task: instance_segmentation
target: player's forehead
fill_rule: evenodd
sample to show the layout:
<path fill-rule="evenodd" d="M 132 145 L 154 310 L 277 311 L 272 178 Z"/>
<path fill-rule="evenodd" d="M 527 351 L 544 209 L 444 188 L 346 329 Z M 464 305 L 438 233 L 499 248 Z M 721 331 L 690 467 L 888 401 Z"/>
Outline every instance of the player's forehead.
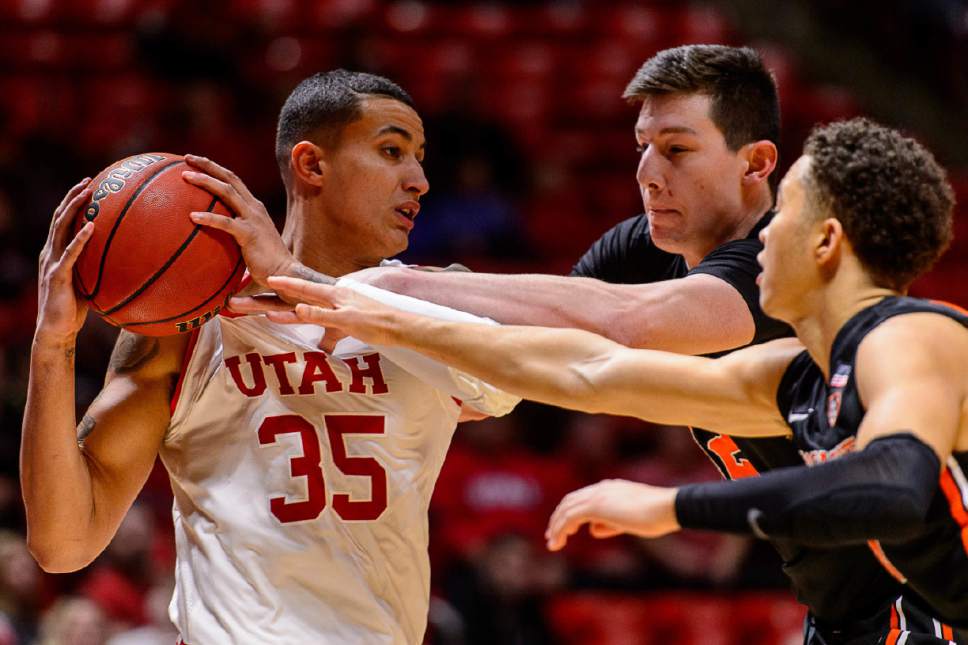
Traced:
<path fill-rule="evenodd" d="M 781 200 L 788 199 L 803 192 L 805 188 L 804 183 L 806 176 L 809 171 L 812 160 L 809 155 L 801 155 L 791 166 L 781 181 L 778 188 L 778 198 Z"/>
<path fill-rule="evenodd" d="M 646 96 L 642 103 L 635 126 L 635 133 L 639 139 L 650 140 L 659 136 L 671 134 L 684 134 L 696 136 L 710 136 L 721 135 L 710 117 L 711 97 L 705 94 L 695 93 L 685 94 L 677 93 Z"/>
<path fill-rule="evenodd" d="M 425 136 L 422 119 L 413 108 L 395 99 L 378 96 L 363 97 L 360 104 L 361 117 L 347 126 L 343 136 L 365 140 L 372 140 L 383 136 L 396 135 L 420 148 L 425 146 Z"/>

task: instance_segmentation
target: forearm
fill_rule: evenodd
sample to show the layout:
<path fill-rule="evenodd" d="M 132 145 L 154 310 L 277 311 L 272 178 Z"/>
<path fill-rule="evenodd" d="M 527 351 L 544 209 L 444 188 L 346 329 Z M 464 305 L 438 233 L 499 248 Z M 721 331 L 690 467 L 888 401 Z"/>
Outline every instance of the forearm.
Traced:
<path fill-rule="evenodd" d="M 936 488 L 940 463 L 933 451 L 911 435 L 903 434 L 877 440 L 863 451 L 810 468 L 804 467 L 781 469 L 756 478 L 732 482 L 690 485 L 680 489 L 675 502 L 678 522 L 685 528 L 716 530 L 793 540 L 801 544 L 824 547 L 864 542 L 869 539 L 902 540 L 921 527 Z"/>
<path fill-rule="evenodd" d="M 590 279 L 536 274 L 514 275 L 456 272 L 427 272 L 401 268 L 387 268 L 374 279 L 375 286 L 496 320 L 505 324 L 576 328 L 594 332 L 607 337 L 615 331 L 613 321 L 628 303 L 627 286 L 613 285 Z M 573 303 L 583 303 L 577 308 Z"/>
<path fill-rule="evenodd" d="M 88 464 L 79 448 L 75 415 L 74 343 L 35 340 L 32 351 L 26 408 L 24 412 L 20 461 L 20 475 L 28 528 L 28 542 L 33 553 L 45 567 L 61 568 L 61 563 L 50 560 L 57 554 L 67 557 L 89 533 L 94 510 L 92 480 Z"/>
<path fill-rule="evenodd" d="M 399 312 L 389 312 L 383 324 L 390 344 L 414 350 L 481 379 L 502 390 L 531 400 L 590 413 L 606 413 L 637 416 L 661 423 L 693 424 L 714 419 L 704 411 L 714 409 L 712 393 L 705 387 L 709 382 L 704 369 L 712 360 L 643 350 L 630 350 L 600 336 L 579 330 L 513 326 L 496 327 L 446 322 Z M 634 364 L 626 359 L 632 352 L 635 359 Z"/>

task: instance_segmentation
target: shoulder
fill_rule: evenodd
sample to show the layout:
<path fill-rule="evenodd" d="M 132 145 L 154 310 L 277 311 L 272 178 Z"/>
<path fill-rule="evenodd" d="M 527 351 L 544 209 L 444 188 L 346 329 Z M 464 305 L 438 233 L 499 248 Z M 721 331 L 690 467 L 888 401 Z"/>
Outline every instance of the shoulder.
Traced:
<path fill-rule="evenodd" d="M 877 325 L 861 339 L 858 349 L 858 361 L 884 362 L 895 361 L 936 363 L 940 365 L 953 362 L 964 365 L 968 356 L 968 327 L 962 322 L 949 315 L 938 311 L 914 311 L 894 316 Z"/>
<path fill-rule="evenodd" d="M 181 334 L 173 336 L 157 337 L 145 336 L 121 330 L 111 355 L 108 367 L 108 378 L 124 377 L 150 380 L 169 377 L 176 374 L 180 371 L 183 358 L 190 340 L 190 334 Z"/>

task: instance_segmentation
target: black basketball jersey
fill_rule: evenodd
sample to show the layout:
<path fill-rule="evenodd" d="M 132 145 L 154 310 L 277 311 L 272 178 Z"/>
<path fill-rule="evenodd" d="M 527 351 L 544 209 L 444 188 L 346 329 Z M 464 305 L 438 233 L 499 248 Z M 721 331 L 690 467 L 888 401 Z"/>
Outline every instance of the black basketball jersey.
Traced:
<path fill-rule="evenodd" d="M 774 215 L 768 211 L 746 238 L 727 242 L 711 252 L 695 267 L 689 269 L 683 257 L 658 249 L 651 239 L 647 217 L 643 214 L 620 222 L 596 241 L 573 268 L 572 275 L 595 278 L 611 283 L 640 284 L 684 277 L 693 274 L 707 274 L 720 278 L 735 288 L 747 304 L 756 326 L 752 345 L 794 335 L 790 326 L 764 315 L 759 303 L 759 288 L 755 281 L 761 269 L 755 257 L 763 248 L 758 236 Z M 866 547 L 852 546 L 833 549 L 806 548 L 788 541 L 772 540 L 799 601 L 809 607 L 812 614 L 835 628 L 860 618 L 876 614 L 899 596 L 903 589 L 878 563 Z M 731 479 L 753 476 L 774 468 L 802 465 L 802 461 L 791 440 L 786 438 L 746 438 L 721 435 L 700 429 L 692 429 L 693 438 L 725 477 Z"/>
<path fill-rule="evenodd" d="M 899 315 L 930 311 L 949 317 L 968 327 L 968 315 L 944 304 L 907 297 L 888 297 L 852 317 L 837 334 L 831 350 L 829 383 L 805 351 L 793 360 L 781 381 L 777 398 L 779 408 L 794 434 L 794 439 L 804 462 L 811 465 L 841 456 L 852 450 L 864 412 L 855 380 L 857 350 L 864 337 L 884 321 Z M 944 465 L 937 491 L 922 529 L 915 538 L 901 543 L 870 543 L 870 548 L 889 572 L 920 597 L 944 620 L 960 627 L 968 627 L 968 478 L 968 452 L 953 454 Z"/>

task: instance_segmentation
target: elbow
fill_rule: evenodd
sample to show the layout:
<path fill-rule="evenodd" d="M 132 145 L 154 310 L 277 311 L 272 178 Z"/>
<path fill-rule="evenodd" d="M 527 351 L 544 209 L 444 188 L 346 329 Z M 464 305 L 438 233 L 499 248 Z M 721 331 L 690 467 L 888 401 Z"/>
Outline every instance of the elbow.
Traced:
<path fill-rule="evenodd" d="M 89 565 L 96 557 L 98 553 L 89 553 L 68 544 L 61 544 L 49 542 L 44 542 L 28 537 L 27 548 L 32 556 L 43 571 L 54 574 L 75 572 Z"/>

